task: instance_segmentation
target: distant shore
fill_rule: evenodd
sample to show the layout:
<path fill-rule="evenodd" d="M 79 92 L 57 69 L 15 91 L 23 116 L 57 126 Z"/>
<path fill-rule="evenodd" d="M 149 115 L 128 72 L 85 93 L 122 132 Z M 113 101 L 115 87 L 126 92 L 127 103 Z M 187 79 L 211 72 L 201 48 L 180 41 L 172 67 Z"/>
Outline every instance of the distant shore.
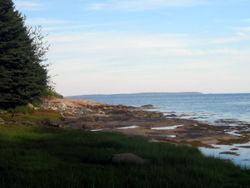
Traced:
<path fill-rule="evenodd" d="M 135 95 L 133 96 L 142 95 L 146 96 L 149 95 L 201 95 L 204 93 L 200 92 L 143 92 L 141 93 L 130 93 L 114 94 L 89 94 L 81 95 L 67 96 L 64 98 L 75 98 L 75 99 L 80 97 L 89 96 L 100 96 L 113 95 L 115 96 L 119 95 L 117 96 L 128 95 Z"/>

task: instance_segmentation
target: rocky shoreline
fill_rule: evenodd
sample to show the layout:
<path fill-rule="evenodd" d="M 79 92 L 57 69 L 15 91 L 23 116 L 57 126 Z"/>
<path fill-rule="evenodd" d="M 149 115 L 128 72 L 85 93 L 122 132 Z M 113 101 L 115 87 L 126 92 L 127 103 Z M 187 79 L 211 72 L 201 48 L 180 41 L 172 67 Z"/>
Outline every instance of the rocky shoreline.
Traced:
<path fill-rule="evenodd" d="M 112 105 L 101 103 L 97 103 L 80 99 L 56 99 L 43 102 L 43 107 L 47 109 L 58 110 L 62 116 L 61 121 L 57 123 L 58 127 L 70 127 L 74 129 L 78 129 L 96 131 L 121 132 L 129 136 L 142 136 L 153 142 L 161 141 L 167 144 L 176 145 L 185 144 L 195 146 L 200 146 L 213 148 L 212 144 L 225 144 L 244 143 L 248 143 L 250 138 L 250 125 L 248 124 L 241 126 L 215 126 L 198 122 L 199 121 L 177 118 L 174 116 L 164 116 L 164 114 L 156 111 L 148 111 L 146 110 L 155 108 L 151 105 L 146 105 L 139 108 L 131 106 L 117 105 Z M 230 134 L 230 132 L 234 132 L 236 134 Z"/>
<path fill-rule="evenodd" d="M 145 105 L 141 107 L 137 107 L 120 105 L 112 105 L 79 99 L 57 99 L 53 100 L 47 100 L 43 101 L 41 109 L 45 110 L 48 114 L 54 114 L 61 120 L 56 122 L 48 119 L 37 122 L 19 121 L 11 122 L 13 121 L 5 122 L 0 117 L 0 124 L 19 125 L 34 126 L 45 126 L 61 128 L 68 128 L 80 130 L 99 132 L 119 132 L 129 136 L 138 136 L 146 138 L 150 142 L 162 142 L 168 145 L 178 146 L 179 145 L 184 145 L 200 147 L 201 151 L 213 149 L 218 157 L 228 156 L 234 161 L 233 157 L 237 157 L 242 160 L 238 163 L 250 167 L 248 154 L 250 154 L 249 150 L 250 148 L 250 124 L 239 122 L 232 122 L 237 124 L 234 126 L 227 124 L 228 121 L 220 120 L 221 125 L 217 126 L 195 120 L 196 119 L 185 119 L 174 114 L 168 113 L 168 115 L 158 112 L 156 108 L 151 105 Z M 39 110 L 39 108 L 34 108 L 35 110 Z M 11 114 L 15 116 L 19 114 Z M 228 149 L 224 149 L 226 145 Z"/>
<path fill-rule="evenodd" d="M 71 99 L 63 98 L 65 99 L 45 100 L 42 104 L 43 109 L 58 111 L 61 121 L 55 122 L 48 120 L 44 122 L 41 125 L 56 127 L 67 127 L 75 129 L 95 131 L 120 132 L 129 136 L 141 136 L 146 138 L 152 142 L 163 142 L 172 145 L 179 145 L 184 144 L 192 146 L 200 146 L 210 148 L 217 148 L 212 144 L 223 144 L 227 145 L 239 143 L 248 143 L 250 138 L 250 125 L 246 124 L 243 126 L 215 126 L 207 124 L 194 120 L 183 119 L 175 116 L 170 115 L 164 116 L 162 112 L 152 111 L 155 108 L 151 105 L 145 105 L 139 108 L 138 107 L 119 105 L 112 105 L 79 99 Z M 27 122 L 19 122 L 19 124 L 30 125 L 35 125 L 35 123 Z M 11 122 L 4 122 L 0 120 L 0 123 L 11 124 Z"/>

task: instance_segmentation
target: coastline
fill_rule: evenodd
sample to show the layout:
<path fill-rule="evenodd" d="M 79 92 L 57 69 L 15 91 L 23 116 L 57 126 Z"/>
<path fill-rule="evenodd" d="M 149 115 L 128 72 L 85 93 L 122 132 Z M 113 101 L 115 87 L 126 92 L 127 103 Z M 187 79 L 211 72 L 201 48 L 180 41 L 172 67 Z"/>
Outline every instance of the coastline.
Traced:
<path fill-rule="evenodd" d="M 215 126 L 207 124 L 194 120 L 183 119 L 169 116 L 164 116 L 162 112 L 152 111 L 153 106 L 138 107 L 119 105 L 112 105 L 101 103 L 97 103 L 80 99 L 57 99 L 55 100 L 47 101 L 52 104 L 47 106 L 48 109 L 61 109 L 61 113 L 66 115 L 64 121 L 58 122 L 61 126 L 70 127 L 76 129 L 81 129 L 95 131 L 121 132 L 129 136 L 142 136 L 152 141 L 159 141 L 174 145 L 186 144 L 192 146 L 199 146 L 211 148 L 217 148 L 211 145 L 213 144 L 228 144 L 226 145 L 241 143 L 248 143 L 250 138 L 249 134 L 250 125 L 248 124 L 241 126 Z M 75 114 L 79 117 L 66 116 L 70 113 L 68 110 L 78 112 Z M 120 129 L 123 127 L 129 127 L 132 126 L 138 126 L 133 128 L 127 128 Z M 175 128 L 171 128 L 171 126 L 178 126 Z M 165 127 L 165 130 L 160 128 Z M 150 108 L 150 111 L 146 111 Z"/>
<path fill-rule="evenodd" d="M 150 142 L 162 142 L 168 145 L 175 146 L 185 145 L 190 146 L 199 147 L 201 151 L 209 155 L 215 156 L 213 153 L 215 153 L 216 157 L 230 159 L 244 157 L 240 152 L 244 149 L 244 153 L 249 153 L 250 147 L 249 139 L 250 139 L 250 124 L 245 124 L 241 126 L 216 126 L 200 122 L 194 119 L 186 119 L 172 115 L 164 115 L 163 113 L 156 111 L 159 110 L 151 105 L 145 105 L 141 107 L 137 107 L 121 105 L 111 105 L 103 103 L 99 103 L 80 99 L 69 99 L 65 98 L 63 99 L 45 100 L 42 105 L 42 111 L 47 110 L 51 117 L 57 115 L 57 120 L 42 120 L 35 122 L 22 122 L 18 120 L 18 116 L 11 119 L 16 122 L 14 124 L 46 126 L 62 128 L 66 128 L 97 132 L 119 132 L 128 136 L 129 137 L 144 137 Z M 249 157 L 245 155 L 245 158 L 241 158 L 242 161 L 245 161 L 243 165 L 239 162 L 241 166 L 245 165 L 250 167 Z M 13 122 L 7 122 L 6 120 L 5 124 L 13 124 Z"/>

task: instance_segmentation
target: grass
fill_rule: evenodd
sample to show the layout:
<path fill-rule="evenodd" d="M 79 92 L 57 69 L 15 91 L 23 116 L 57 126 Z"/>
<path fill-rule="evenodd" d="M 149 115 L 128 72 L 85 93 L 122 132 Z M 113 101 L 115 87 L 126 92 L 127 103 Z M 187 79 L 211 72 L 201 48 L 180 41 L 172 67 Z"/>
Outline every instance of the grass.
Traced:
<path fill-rule="evenodd" d="M 52 99 L 57 98 L 63 98 L 63 95 L 62 95 L 51 89 L 47 88 L 48 89 L 44 89 L 42 93 L 42 98 L 48 98 Z"/>
<path fill-rule="evenodd" d="M 6 111 L 9 113 L 13 113 L 11 114 L 16 113 L 21 113 L 26 114 L 31 113 L 35 110 L 27 106 L 19 106 L 17 107 L 13 109 L 14 108 L 10 108 Z"/>
<path fill-rule="evenodd" d="M 35 187 L 39 188 L 48 187 L 61 187 L 65 188 L 70 187 L 97 187 L 114 188 L 112 187 L 131 188 L 171 187 L 175 188 L 182 187 L 188 188 L 201 187 L 249 187 L 250 183 L 250 172 L 235 166 L 230 162 L 210 157 L 204 157 L 197 148 L 182 146 L 180 147 L 168 146 L 162 143 L 148 143 L 145 139 L 138 137 L 130 137 L 117 133 L 109 133 L 84 131 L 33 126 L 0 125 L 0 188 L 14 187 Z M 148 165 L 142 166 L 135 164 L 128 164 L 114 165 L 109 163 L 108 158 L 113 154 L 118 154 L 121 153 L 132 153 L 146 159 L 151 161 Z"/>
<path fill-rule="evenodd" d="M 0 118 L 1 118 L 5 121 L 17 122 L 22 121 L 27 121 L 31 122 L 36 123 L 47 120 L 56 121 L 60 121 L 59 116 L 60 118 L 60 113 L 59 115 L 58 111 L 44 109 L 34 110 L 30 108 L 25 106 L 25 108 L 21 108 L 21 110 L 17 110 L 20 108 L 18 107 L 12 111 L 10 108 L 7 112 L 7 113 L 0 114 Z M 14 113 L 17 115 L 13 117 L 12 114 Z"/>

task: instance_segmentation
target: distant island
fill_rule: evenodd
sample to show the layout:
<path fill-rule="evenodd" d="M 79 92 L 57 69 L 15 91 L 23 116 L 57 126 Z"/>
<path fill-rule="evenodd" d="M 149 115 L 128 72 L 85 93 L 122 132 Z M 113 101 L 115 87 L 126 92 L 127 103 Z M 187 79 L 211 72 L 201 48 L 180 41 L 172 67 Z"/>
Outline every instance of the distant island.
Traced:
<path fill-rule="evenodd" d="M 84 95 L 70 96 L 66 96 L 73 99 L 74 98 L 85 96 L 85 97 L 88 96 L 123 96 L 127 95 L 134 96 L 142 96 L 159 95 L 201 95 L 204 93 L 200 92 L 141 92 L 143 93 L 138 93 L 122 94 L 90 94 Z"/>

